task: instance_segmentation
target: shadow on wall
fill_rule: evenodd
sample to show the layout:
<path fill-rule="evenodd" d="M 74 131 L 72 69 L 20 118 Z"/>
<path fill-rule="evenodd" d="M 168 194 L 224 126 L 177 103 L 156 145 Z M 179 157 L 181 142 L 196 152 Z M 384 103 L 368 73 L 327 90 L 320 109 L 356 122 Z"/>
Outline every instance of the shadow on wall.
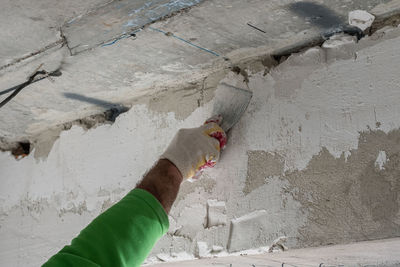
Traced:
<path fill-rule="evenodd" d="M 334 11 L 326 7 L 326 6 L 311 2 L 297 2 L 289 5 L 289 10 L 298 15 L 302 17 L 307 21 L 318 27 L 323 29 L 327 29 L 340 26 L 347 22 Z"/>
<path fill-rule="evenodd" d="M 106 120 L 111 121 L 115 121 L 115 118 L 121 114 L 129 110 L 129 108 L 121 104 L 119 104 L 99 99 L 91 97 L 88 97 L 80 94 L 72 93 L 64 93 L 65 97 L 83 102 L 89 103 L 103 108 L 111 111 L 111 116 Z"/>
<path fill-rule="evenodd" d="M 321 33 L 324 39 L 328 38 L 333 35 L 339 33 L 344 33 L 349 35 L 356 36 L 359 41 L 364 35 L 363 31 L 357 27 L 349 25 L 347 22 L 347 18 L 339 15 L 339 14 L 323 5 L 311 2 L 296 2 L 288 5 L 288 9 L 295 14 L 304 18 L 308 22 L 321 29 Z"/>

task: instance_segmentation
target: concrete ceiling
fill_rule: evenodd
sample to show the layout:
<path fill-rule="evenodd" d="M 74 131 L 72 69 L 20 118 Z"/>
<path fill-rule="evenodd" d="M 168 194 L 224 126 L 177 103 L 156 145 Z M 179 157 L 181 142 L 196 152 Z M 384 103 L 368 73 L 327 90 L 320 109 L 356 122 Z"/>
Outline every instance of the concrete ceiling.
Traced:
<path fill-rule="evenodd" d="M 1 28 L 0 33 L 0 69 L 1 99 L 5 98 L 11 90 L 6 90 L 25 82 L 36 70 L 54 71 L 59 69 L 63 75 L 42 80 L 26 87 L 13 99 L 0 110 L 0 133 L 2 148 L 6 149 L 6 144 L 13 141 L 33 140 L 35 135 L 52 127 L 115 109 L 117 113 L 127 109 L 140 97 L 152 95 L 160 91 L 197 86 L 207 77 L 216 72 L 225 70 L 254 56 L 266 55 L 282 48 L 312 41 L 322 33 L 334 30 L 346 22 L 348 12 L 355 9 L 370 10 L 389 1 L 378 0 L 326 1 L 265 1 L 261 0 L 247 1 L 216 0 L 198 1 L 173 1 L 176 5 L 169 1 L 113 1 L 109 3 L 103 0 L 55 2 L 47 0 L 33 1 L 20 0 L 2 2 L 0 13 Z M 190 9 L 140 29 L 139 27 L 190 5 L 196 5 Z M 135 35 L 123 35 L 139 28 Z"/>

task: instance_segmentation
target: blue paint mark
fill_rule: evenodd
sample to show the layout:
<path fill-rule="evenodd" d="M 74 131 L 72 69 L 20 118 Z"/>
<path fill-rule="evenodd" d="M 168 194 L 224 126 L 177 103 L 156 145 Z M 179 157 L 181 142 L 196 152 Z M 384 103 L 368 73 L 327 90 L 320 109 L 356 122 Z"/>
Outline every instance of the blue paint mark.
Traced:
<path fill-rule="evenodd" d="M 201 47 L 191 42 L 173 34 L 170 36 L 182 41 L 192 46 L 202 50 L 206 52 L 210 53 L 218 57 L 220 56 L 219 54 L 213 51 L 206 48 Z M 162 33 L 166 35 L 167 35 L 167 32 L 164 31 L 156 28 L 150 27 L 149 28 L 149 29 Z"/>
<path fill-rule="evenodd" d="M 152 21 L 157 20 L 173 12 L 192 6 L 201 2 L 203 0 L 176 0 L 170 1 L 166 3 L 161 4 L 159 3 L 164 1 L 158 0 L 156 1 L 150 1 L 146 3 L 142 6 L 138 8 L 133 10 L 128 14 L 130 17 L 136 14 L 140 13 L 144 11 L 140 19 L 138 17 L 137 21 L 142 21 L 143 17 L 148 18 Z M 130 24 L 129 22 L 122 26 L 127 27 L 131 27 L 131 23 Z M 140 23 L 132 23 L 133 24 L 138 24 Z M 153 7 L 153 9 L 149 9 Z"/>
<path fill-rule="evenodd" d="M 146 2 L 144 5 L 137 9 L 133 10 L 129 13 L 129 16 L 131 16 L 140 12 L 156 4 L 155 2 L 157 1 L 148 1 L 150 2 Z"/>
<path fill-rule="evenodd" d="M 136 23 L 134 22 L 137 20 L 129 20 L 126 24 L 122 25 L 125 27 L 135 27 L 140 26 Z"/>
<path fill-rule="evenodd" d="M 110 46 L 114 44 L 120 40 L 126 38 L 128 38 L 140 31 L 143 29 L 138 29 L 128 34 L 125 33 L 119 37 L 108 43 L 105 43 L 101 45 L 103 47 Z"/>

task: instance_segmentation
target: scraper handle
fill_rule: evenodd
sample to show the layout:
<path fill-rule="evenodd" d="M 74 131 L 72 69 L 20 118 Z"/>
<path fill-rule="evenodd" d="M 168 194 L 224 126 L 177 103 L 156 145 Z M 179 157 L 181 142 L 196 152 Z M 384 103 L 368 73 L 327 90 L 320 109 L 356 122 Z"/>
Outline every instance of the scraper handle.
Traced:
<path fill-rule="evenodd" d="M 217 139 L 219 141 L 221 150 L 225 148 L 227 142 L 227 138 L 226 133 L 216 132 L 215 133 L 211 133 L 210 136 Z M 221 126 L 223 118 L 221 115 L 216 115 L 206 120 L 205 124 L 213 122 Z"/>

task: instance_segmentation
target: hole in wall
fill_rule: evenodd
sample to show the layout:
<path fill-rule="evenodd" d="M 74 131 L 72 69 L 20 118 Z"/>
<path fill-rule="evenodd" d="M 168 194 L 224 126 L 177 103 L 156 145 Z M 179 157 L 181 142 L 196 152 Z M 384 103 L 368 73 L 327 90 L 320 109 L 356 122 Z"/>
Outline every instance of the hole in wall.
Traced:
<path fill-rule="evenodd" d="M 11 152 L 13 156 L 17 159 L 19 159 L 25 157 L 30 154 L 31 149 L 31 145 L 29 141 L 21 141 L 23 142 L 18 142 L 15 148 L 13 148 Z"/>

